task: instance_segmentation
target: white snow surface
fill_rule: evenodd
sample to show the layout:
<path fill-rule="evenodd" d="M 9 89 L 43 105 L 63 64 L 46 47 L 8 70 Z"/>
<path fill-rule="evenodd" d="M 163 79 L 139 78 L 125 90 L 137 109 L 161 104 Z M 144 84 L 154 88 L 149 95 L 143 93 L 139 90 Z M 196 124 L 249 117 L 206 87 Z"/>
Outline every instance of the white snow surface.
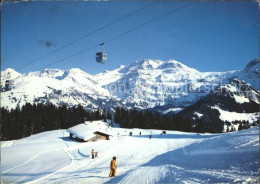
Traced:
<path fill-rule="evenodd" d="M 179 112 L 184 109 L 182 108 L 170 108 L 166 110 L 162 113 L 165 114 L 166 114 L 170 112 L 178 113 Z"/>
<path fill-rule="evenodd" d="M 46 69 L 41 72 L 33 72 L 19 76 L 14 80 L 15 88 L 9 91 L 7 91 L 1 94 L 1 98 L 2 106 L 8 109 L 15 108 L 19 106 L 21 107 L 27 103 L 38 103 L 34 101 L 37 99 L 44 99 L 58 106 L 60 103 L 64 103 L 70 106 L 74 106 L 80 104 L 86 106 L 92 102 L 90 100 L 86 99 L 85 94 L 87 94 L 95 98 L 111 98 L 108 90 L 101 87 L 92 77 L 92 76 L 76 68 L 68 70 L 64 71 L 55 69 Z"/>
<path fill-rule="evenodd" d="M 250 123 L 256 122 L 257 120 L 257 115 L 259 118 L 259 114 L 255 113 L 243 113 L 231 112 L 223 110 L 217 106 L 213 107 L 210 108 L 214 109 L 217 109 L 218 110 L 220 114 L 219 118 L 223 121 L 225 122 L 226 121 L 230 122 L 239 121 L 248 121 Z"/>
<path fill-rule="evenodd" d="M 234 97 L 237 103 L 242 103 L 240 104 L 245 103 L 249 103 L 250 102 L 249 99 L 243 96 L 239 96 L 234 94 Z"/>
<path fill-rule="evenodd" d="M 203 114 L 196 112 L 195 111 L 194 115 L 198 115 L 196 116 L 200 119 L 203 115 Z"/>
<path fill-rule="evenodd" d="M 1 72 L 1 78 L 4 79 L 8 79 L 12 80 L 20 76 L 21 76 L 21 74 L 17 72 L 13 69 L 9 68 L 8 67 L 5 71 Z M 4 80 L 2 81 L 1 79 L 1 85 L 2 83 L 3 81 L 4 83 Z"/>
<path fill-rule="evenodd" d="M 55 183 L 93 183 L 97 184 L 112 183 L 177 183 L 257 183 L 259 164 L 259 127 L 254 127 L 249 129 L 237 132 L 218 134 L 207 134 L 187 133 L 175 131 L 166 131 L 166 135 L 160 135 L 163 130 L 122 129 L 124 128 L 109 128 L 108 133 L 114 135 L 111 140 L 106 140 L 91 142 L 79 143 L 68 138 L 69 134 L 64 130 L 58 130 L 41 133 L 23 139 L 1 143 L 1 176 L 2 183 L 46 183 L 50 184 Z M 110 162 L 113 156 L 117 156 L 117 176 L 112 178 L 108 178 Z M 92 123 L 87 123 L 90 129 L 101 129 L 107 126 L 101 121 L 95 121 Z M 90 159 L 90 153 L 92 149 L 98 152 L 98 158 L 94 159 Z M 129 136 L 129 131 L 133 132 L 133 136 Z M 152 139 L 147 138 L 152 134 Z M 140 130 L 142 134 L 139 135 Z"/>

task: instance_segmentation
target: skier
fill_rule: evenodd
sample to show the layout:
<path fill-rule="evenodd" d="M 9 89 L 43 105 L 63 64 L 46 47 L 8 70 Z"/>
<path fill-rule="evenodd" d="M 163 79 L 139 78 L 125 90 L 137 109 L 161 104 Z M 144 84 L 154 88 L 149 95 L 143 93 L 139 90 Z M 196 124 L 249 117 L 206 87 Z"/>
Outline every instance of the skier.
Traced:
<path fill-rule="evenodd" d="M 117 176 L 116 175 L 116 158 L 115 155 L 111 161 L 110 166 L 111 172 L 110 170 L 109 177 Z"/>
<path fill-rule="evenodd" d="M 98 152 L 95 152 L 95 158 L 98 158 Z"/>
<path fill-rule="evenodd" d="M 150 140 L 152 137 L 152 135 L 150 135 L 149 138 Z"/>
<path fill-rule="evenodd" d="M 92 156 L 92 159 L 96 158 L 95 157 L 95 153 L 93 148 L 91 152 Z"/>

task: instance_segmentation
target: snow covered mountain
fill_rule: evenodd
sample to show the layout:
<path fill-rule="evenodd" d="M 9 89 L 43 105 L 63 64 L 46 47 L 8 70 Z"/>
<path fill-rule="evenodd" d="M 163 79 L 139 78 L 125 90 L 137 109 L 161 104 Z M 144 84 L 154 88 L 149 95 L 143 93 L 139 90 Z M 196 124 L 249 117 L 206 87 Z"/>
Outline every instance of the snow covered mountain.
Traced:
<path fill-rule="evenodd" d="M 247 64 L 244 69 L 240 71 L 236 71 L 227 76 L 228 79 L 233 78 L 234 80 L 234 78 L 247 83 L 256 90 L 259 91 L 260 89 L 259 82 L 259 78 L 260 72 L 259 67 L 260 59 L 254 59 Z"/>
<path fill-rule="evenodd" d="M 26 103 L 52 103 L 56 105 L 63 105 L 72 106 L 82 104 L 86 109 L 101 108 L 113 108 L 117 106 L 132 108 L 133 107 L 141 109 L 156 108 L 164 113 L 172 111 L 179 111 L 186 107 L 193 104 L 203 97 L 207 95 L 219 85 L 227 83 L 229 79 L 236 78 L 250 84 L 255 89 L 259 89 L 258 79 L 259 75 L 259 59 L 251 61 L 242 71 L 218 72 L 200 72 L 177 61 L 173 60 L 166 61 L 146 59 L 141 61 L 137 61 L 126 67 L 121 66 L 112 71 L 106 71 L 96 75 L 90 75 L 79 69 L 75 68 L 66 71 L 55 69 L 46 69 L 42 71 L 32 72 L 25 74 L 20 74 L 14 71 L 10 72 L 11 68 L 2 72 L 2 81 L 1 79 L 2 93 L 1 98 L 3 107 L 10 109 L 20 107 Z M 6 91 L 4 87 L 7 79 L 14 79 L 14 89 Z M 6 74 L 11 73 L 11 76 Z"/>
<path fill-rule="evenodd" d="M 116 86 L 117 90 L 113 91 L 113 95 L 117 97 L 121 98 L 124 104 L 134 104 L 135 107 L 144 108 L 151 108 L 156 106 L 160 106 L 168 104 L 174 104 L 177 106 L 189 105 L 191 101 L 196 101 L 196 95 L 200 95 L 199 93 L 188 95 L 189 92 L 186 90 L 190 87 L 194 88 L 199 87 L 203 84 L 195 81 L 201 79 L 201 73 L 194 69 L 188 67 L 174 60 L 170 60 L 165 62 L 158 60 L 144 60 L 133 63 L 129 66 L 124 68 L 120 71 L 124 73 L 124 74 L 121 78 L 113 83 L 111 83 L 107 86 Z"/>
<path fill-rule="evenodd" d="M 73 106 L 80 104 L 86 108 L 105 108 L 109 106 L 115 107 L 122 105 L 119 101 L 115 99 L 110 95 L 109 91 L 105 89 L 98 83 L 93 79 L 93 76 L 86 73 L 79 69 L 74 68 L 69 70 L 64 71 L 55 69 L 46 69 L 42 71 L 37 72 L 33 72 L 21 75 L 16 75 L 16 77 L 12 78 L 15 82 L 13 90 L 3 91 L 1 96 L 2 106 L 9 109 L 13 108 L 20 107 L 26 103 L 41 103 L 46 104 L 51 103 L 58 106 L 62 105 Z M 6 71 L 2 73 L 5 74 Z"/>
<path fill-rule="evenodd" d="M 179 113 L 194 122 L 194 126 L 202 126 L 215 127 L 216 129 L 221 128 L 222 130 L 222 125 L 225 124 L 223 132 L 231 129 L 238 130 L 239 126 L 243 123 L 255 124 L 259 118 L 260 93 L 252 88 L 247 84 L 236 79 L 231 79 L 229 83 L 219 86 L 215 91 L 199 100 L 199 101 Z"/>
<path fill-rule="evenodd" d="M 122 76 L 117 78 L 119 79 L 111 83 L 107 83 L 104 87 L 110 91 L 112 96 L 116 97 L 121 99 L 123 103 L 129 106 L 133 105 L 141 109 L 154 108 L 169 111 L 170 107 L 173 110 L 179 110 L 192 104 L 202 97 L 208 94 L 218 86 L 222 84 L 227 83 L 229 79 L 234 78 L 245 81 L 250 84 L 255 88 L 259 89 L 258 79 L 259 73 L 259 60 L 254 60 L 247 65 L 245 69 L 240 71 L 220 72 L 200 72 L 192 68 L 190 68 L 175 60 L 164 61 L 158 60 L 148 60 L 138 61 L 133 63 L 129 66 L 118 70 L 117 76 Z"/>

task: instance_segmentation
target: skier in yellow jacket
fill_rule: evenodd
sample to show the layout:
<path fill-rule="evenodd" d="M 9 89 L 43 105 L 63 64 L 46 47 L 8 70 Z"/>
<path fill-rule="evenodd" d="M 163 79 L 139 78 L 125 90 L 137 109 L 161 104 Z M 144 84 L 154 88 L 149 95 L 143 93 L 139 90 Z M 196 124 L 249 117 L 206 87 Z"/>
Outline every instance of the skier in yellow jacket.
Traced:
<path fill-rule="evenodd" d="M 116 175 L 116 158 L 114 155 L 113 160 L 111 160 L 110 166 L 111 172 L 110 170 L 109 177 L 117 176 Z"/>

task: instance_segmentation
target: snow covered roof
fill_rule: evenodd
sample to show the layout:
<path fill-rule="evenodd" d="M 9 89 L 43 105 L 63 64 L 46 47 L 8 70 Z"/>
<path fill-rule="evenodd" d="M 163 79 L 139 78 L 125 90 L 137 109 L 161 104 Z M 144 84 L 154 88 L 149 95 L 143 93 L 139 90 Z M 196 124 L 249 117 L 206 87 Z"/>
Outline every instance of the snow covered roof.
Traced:
<path fill-rule="evenodd" d="M 86 141 L 96 136 L 94 133 L 97 133 L 106 136 L 112 136 L 107 132 L 108 130 L 107 126 L 104 122 L 100 121 L 96 121 L 92 122 L 88 122 L 77 125 L 68 129 L 67 128 L 67 133 L 68 132 L 74 135 L 74 136 L 84 140 L 85 141 Z"/>
<path fill-rule="evenodd" d="M 88 127 L 86 124 L 80 124 L 78 125 L 77 125 L 68 129 L 67 128 L 67 132 L 68 132 L 79 138 L 84 140 L 85 141 L 86 141 L 94 137 L 95 135 L 93 134 L 93 130 L 89 128 Z"/>

